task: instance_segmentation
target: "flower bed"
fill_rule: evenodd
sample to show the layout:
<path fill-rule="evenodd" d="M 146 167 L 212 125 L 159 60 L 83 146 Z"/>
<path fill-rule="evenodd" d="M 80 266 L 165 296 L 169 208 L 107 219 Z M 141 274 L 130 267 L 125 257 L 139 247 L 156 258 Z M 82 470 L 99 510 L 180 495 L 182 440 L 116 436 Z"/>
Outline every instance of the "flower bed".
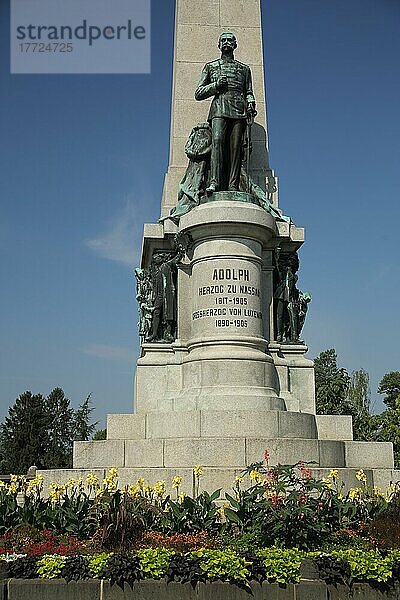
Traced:
<path fill-rule="evenodd" d="M 313 477 L 311 464 L 269 466 L 267 451 L 264 462 L 251 465 L 234 481 L 231 493 L 200 491 L 202 467 L 193 468 L 192 495 L 182 493 L 182 477 L 176 475 L 171 482 L 174 493 L 168 494 L 163 480 L 151 485 L 142 479 L 122 489 L 118 488 L 118 471 L 113 467 L 102 483 L 91 473 L 85 479 L 50 484 L 48 496 L 43 494 L 41 475 L 28 483 L 23 477 L 12 476 L 10 484 L 0 483 L 0 557 L 4 577 L 76 580 L 104 579 L 121 586 L 148 579 L 195 585 L 202 583 L 221 581 L 249 590 L 251 582 L 289 585 L 300 581 L 302 560 L 312 559 L 322 581 L 350 586 L 357 582 L 372 582 L 379 585 L 394 586 L 400 571 L 400 494 L 396 487 L 391 486 L 386 490 L 370 489 L 363 471 L 357 472 L 357 485 L 346 493 L 334 469 L 323 481 Z"/>

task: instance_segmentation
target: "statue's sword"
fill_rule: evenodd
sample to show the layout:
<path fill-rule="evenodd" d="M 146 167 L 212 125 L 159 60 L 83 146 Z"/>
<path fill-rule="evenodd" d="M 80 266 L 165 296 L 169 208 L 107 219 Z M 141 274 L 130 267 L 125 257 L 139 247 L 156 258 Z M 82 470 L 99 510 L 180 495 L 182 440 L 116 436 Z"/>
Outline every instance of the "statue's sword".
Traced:
<path fill-rule="evenodd" d="M 247 191 L 249 194 L 251 190 L 250 183 L 250 157 L 252 150 L 251 131 L 257 111 L 255 110 L 248 110 L 247 113 L 247 120 L 246 118 L 247 127 L 246 138 L 247 136 L 246 153 L 246 159 L 247 181 Z"/>

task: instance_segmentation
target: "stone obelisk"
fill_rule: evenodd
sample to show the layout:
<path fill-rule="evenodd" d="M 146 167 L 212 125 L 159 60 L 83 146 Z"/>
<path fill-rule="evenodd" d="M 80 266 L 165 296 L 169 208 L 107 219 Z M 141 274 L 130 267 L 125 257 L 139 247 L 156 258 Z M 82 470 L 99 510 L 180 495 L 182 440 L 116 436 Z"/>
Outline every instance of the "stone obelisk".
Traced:
<path fill-rule="evenodd" d="M 285 217 L 278 206 L 276 178 L 269 165 L 260 0 L 176 0 L 176 12 L 169 165 L 163 189 L 160 222 L 144 225 L 141 265 L 136 270 L 140 323 L 141 351 L 136 367 L 134 413 L 108 415 L 107 440 L 74 443 L 74 476 L 96 468 L 101 475 L 107 467 L 119 466 L 120 484 L 133 483 L 138 477 L 169 482 L 178 471 L 190 492 L 192 466 L 199 463 L 204 469 L 203 486 L 207 489 L 230 488 L 234 478 L 246 465 L 262 460 L 264 448 L 269 448 L 272 464 L 314 461 L 316 477 L 331 468 L 339 469 L 339 477 L 354 484 L 354 472 L 363 467 L 371 484 L 382 485 L 399 478 L 393 467 L 393 452 L 391 443 L 353 442 L 351 416 L 315 415 L 314 369 L 312 361 L 306 358 L 307 346 L 299 339 L 310 296 L 297 288 L 299 265 L 297 253 L 304 240 L 304 230 Z M 258 114 L 253 125 L 246 115 L 245 158 L 237 188 L 210 190 L 210 148 L 216 141 L 214 123 L 207 120 L 211 101 L 222 94 L 224 102 L 244 101 L 242 79 L 250 70 Z M 226 65 L 218 62 L 220 35 L 227 32 L 238 44 Z M 203 68 L 210 73 L 210 100 L 198 102 L 194 96 Z M 46 472 L 47 479 L 61 479 L 71 472 Z M 221 77 L 215 77 L 215 68 L 221 68 Z"/>

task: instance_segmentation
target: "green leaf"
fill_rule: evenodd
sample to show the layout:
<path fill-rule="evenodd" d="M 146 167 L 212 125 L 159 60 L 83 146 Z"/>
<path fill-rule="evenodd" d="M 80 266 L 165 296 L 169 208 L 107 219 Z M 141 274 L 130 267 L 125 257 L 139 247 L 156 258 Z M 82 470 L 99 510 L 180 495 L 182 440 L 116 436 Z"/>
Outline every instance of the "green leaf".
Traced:
<path fill-rule="evenodd" d="M 236 523 L 240 523 L 240 519 L 237 514 L 236 512 L 229 508 L 225 508 L 224 511 L 224 513 L 226 517 L 228 520 Z"/>
<path fill-rule="evenodd" d="M 223 488 L 218 488 L 220 489 L 215 490 L 209 498 L 210 502 L 212 502 L 220 497 L 221 489 Z"/>
<path fill-rule="evenodd" d="M 239 509 L 240 505 L 238 501 L 229 494 L 227 493 L 225 493 L 225 497 L 231 504 L 234 508 Z"/>

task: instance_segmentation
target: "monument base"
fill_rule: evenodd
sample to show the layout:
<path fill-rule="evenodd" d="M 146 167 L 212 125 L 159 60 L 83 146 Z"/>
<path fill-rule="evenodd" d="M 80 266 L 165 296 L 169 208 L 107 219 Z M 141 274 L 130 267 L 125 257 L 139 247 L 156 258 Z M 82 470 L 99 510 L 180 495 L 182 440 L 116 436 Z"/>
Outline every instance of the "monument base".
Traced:
<path fill-rule="evenodd" d="M 155 409 L 145 412 L 109 415 L 107 423 L 107 441 L 74 442 L 74 470 L 42 471 L 46 485 L 53 480 L 61 482 L 71 477 L 75 479 L 92 472 L 103 478 L 108 468 L 119 467 L 119 485 L 134 484 L 139 477 L 143 477 L 151 484 L 163 479 L 170 492 L 172 476 L 178 474 L 184 477 L 183 491 L 191 494 L 192 468 L 199 463 L 203 468 L 202 488 L 211 491 L 220 488 L 227 491 L 231 489 L 235 478 L 250 464 L 261 461 L 266 448 L 270 453 L 270 464 L 294 464 L 300 461 L 312 464 L 311 468 L 315 477 L 325 477 L 333 467 L 338 470 L 338 479 L 344 481 L 347 488 L 357 486 L 356 472 L 361 468 L 365 471 L 369 484 L 384 488 L 391 482 L 400 481 L 400 471 L 393 470 L 393 444 L 352 441 L 352 417 L 339 415 L 320 415 L 282 410 L 247 410 L 246 406 L 233 410 L 182 410 L 182 398 L 171 400 L 166 410 Z M 174 404 L 181 408 L 174 411 Z"/>
<path fill-rule="evenodd" d="M 342 418 L 342 435 L 345 439 L 326 439 L 319 435 L 319 417 L 311 414 L 282 411 L 213 410 L 180 411 L 139 413 L 128 415 L 109 415 L 107 430 L 108 439 L 104 441 L 76 442 L 74 446 L 74 468 L 83 469 L 117 466 L 121 468 L 189 468 L 196 464 L 209 468 L 222 468 L 232 470 L 242 470 L 248 465 L 262 460 L 265 448 L 270 452 L 270 465 L 283 464 L 293 464 L 299 461 L 311 462 L 320 468 L 334 468 L 393 469 L 393 451 L 391 443 L 358 442 L 351 439 L 351 421 Z M 323 419 L 323 436 L 327 435 L 326 419 Z M 336 436 L 340 433 L 336 428 Z"/>
<path fill-rule="evenodd" d="M 400 471 L 394 470 L 392 443 L 353 442 L 351 417 L 344 416 L 318 415 L 277 410 L 263 411 L 237 410 L 201 410 L 157 412 L 109 415 L 107 425 L 107 441 L 74 442 L 74 470 L 42 471 L 46 485 L 52 481 L 62 482 L 69 477 L 78 478 L 92 472 L 103 478 L 108 468 L 118 466 L 120 486 L 134 484 L 139 477 L 143 477 L 151 484 L 163 479 L 171 492 L 172 476 L 179 474 L 184 478 L 183 492 L 191 493 L 193 466 L 198 464 L 203 467 L 202 489 L 213 491 L 219 488 L 228 491 L 232 488 L 234 480 L 248 465 L 262 460 L 265 448 L 270 452 L 270 465 L 283 464 L 294 464 L 300 461 L 312 463 L 311 469 L 315 477 L 325 477 L 333 467 L 338 470 L 338 479 L 344 481 L 347 488 L 357 486 L 356 472 L 361 468 L 366 472 L 368 484 L 384 488 L 391 482 L 400 481 Z"/>

